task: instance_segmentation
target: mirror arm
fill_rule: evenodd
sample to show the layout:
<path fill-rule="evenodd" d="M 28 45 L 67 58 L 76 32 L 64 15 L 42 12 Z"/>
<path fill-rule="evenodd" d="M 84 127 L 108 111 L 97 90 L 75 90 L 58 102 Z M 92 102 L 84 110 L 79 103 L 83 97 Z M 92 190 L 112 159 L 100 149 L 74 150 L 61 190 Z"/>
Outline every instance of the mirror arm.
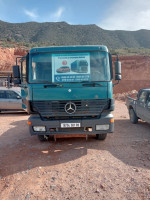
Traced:
<path fill-rule="evenodd" d="M 115 85 L 118 85 L 120 80 L 117 81 L 117 82 L 113 84 L 113 88 Z"/>
<path fill-rule="evenodd" d="M 22 60 L 20 59 L 23 57 L 16 57 L 16 65 L 18 65 L 18 59 Z"/>

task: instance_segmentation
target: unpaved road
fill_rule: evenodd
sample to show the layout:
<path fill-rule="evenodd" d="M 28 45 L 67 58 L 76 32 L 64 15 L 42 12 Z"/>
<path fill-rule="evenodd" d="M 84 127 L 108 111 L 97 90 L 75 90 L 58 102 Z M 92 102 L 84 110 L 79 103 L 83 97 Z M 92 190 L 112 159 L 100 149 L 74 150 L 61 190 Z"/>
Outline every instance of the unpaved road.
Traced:
<path fill-rule="evenodd" d="M 59 139 L 55 142 L 50 141 L 43 143 L 39 142 L 36 136 L 30 136 L 28 130 L 27 121 L 28 115 L 23 113 L 13 114 L 8 114 L 4 113 L 0 114 L 0 196 L 0 200 L 25 200 L 29 199 L 34 200 L 61 200 L 65 199 L 70 200 L 123 200 L 150 200 L 150 125 L 141 121 L 136 125 L 131 124 L 128 118 L 128 113 L 126 107 L 123 102 L 116 102 L 116 109 L 114 113 L 115 117 L 115 132 L 107 137 L 105 141 L 98 141 L 93 138 L 89 138 L 87 142 L 84 138 L 63 138 Z"/>

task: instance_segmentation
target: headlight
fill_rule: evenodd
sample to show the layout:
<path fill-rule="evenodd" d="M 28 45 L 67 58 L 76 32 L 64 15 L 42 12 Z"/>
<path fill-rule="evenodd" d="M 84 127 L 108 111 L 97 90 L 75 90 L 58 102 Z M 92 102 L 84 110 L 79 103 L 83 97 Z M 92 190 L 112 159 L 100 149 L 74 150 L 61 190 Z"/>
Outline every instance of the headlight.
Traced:
<path fill-rule="evenodd" d="M 109 124 L 104 124 L 106 125 L 96 125 L 96 130 L 108 130 L 109 128 Z"/>
<path fill-rule="evenodd" d="M 33 126 L 33 130 L 37 132 L 45 132 L 46 131 L 46 127 L 44 126 Z"/>

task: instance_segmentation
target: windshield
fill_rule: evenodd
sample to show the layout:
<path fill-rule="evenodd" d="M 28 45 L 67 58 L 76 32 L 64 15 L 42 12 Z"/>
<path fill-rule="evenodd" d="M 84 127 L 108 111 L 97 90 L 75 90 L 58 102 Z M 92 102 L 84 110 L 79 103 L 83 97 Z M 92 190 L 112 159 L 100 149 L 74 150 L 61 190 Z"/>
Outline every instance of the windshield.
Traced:
<path fill-rule="evenodd" d="M 30 74 L 29 81 L 32 83 L 49 83 L 47 82 L 57 83 L 62 82 L 60 83 L 67 82 L 81 82 L 102 81 L 110 81 L 110 74 L 109 57 L 107 52 L 101 52 L 95 51 L 93 52 L 88 52 L 82 53 L 84 52 L 56 53 L 39 53 L 33 54 L 31 55 L 30 64 L 30 68 L 31 72 Z"/>

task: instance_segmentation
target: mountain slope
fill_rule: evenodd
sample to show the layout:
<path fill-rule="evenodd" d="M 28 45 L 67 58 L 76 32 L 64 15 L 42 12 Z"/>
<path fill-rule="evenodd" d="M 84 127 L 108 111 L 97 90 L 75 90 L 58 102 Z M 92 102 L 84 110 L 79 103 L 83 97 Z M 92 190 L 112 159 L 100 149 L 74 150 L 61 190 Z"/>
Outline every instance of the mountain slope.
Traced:
<path fill-rule="evenodd" d="M 70 25 L 65 22 L 51 22 L 39 23 L 35 22 L 19 23 L 9 23 L 0 21 L 0 40 L 7 39 L 13 40 L 17 42 L 24 42 L 28 43 L 35 42 L 43 43 L 41 42 L 48 43 L 54 45 L 83 45 L 102 44 L 106 45 L 110 48 L 122 48 L 126 47 L 131 48 L 137 48 L 141 47 L 148 48 L 150 47 L 150 30 L 128 31 L 111 31 L 102 29 L 95 25 Z"/>

